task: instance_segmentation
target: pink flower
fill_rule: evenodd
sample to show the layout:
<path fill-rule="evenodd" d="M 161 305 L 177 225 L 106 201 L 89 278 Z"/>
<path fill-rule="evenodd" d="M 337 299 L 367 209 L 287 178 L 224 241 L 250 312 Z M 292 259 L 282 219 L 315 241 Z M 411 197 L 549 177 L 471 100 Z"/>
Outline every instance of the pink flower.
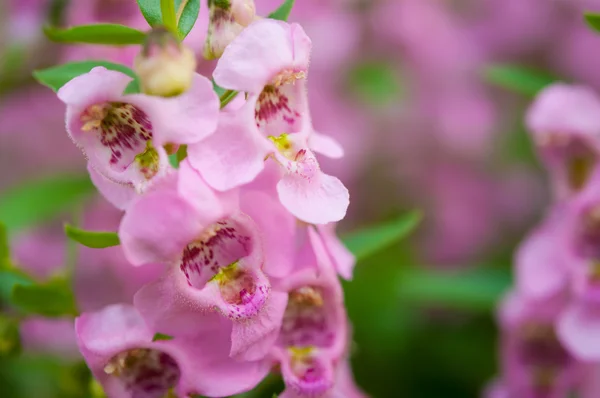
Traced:
<path fill-rule="evenodd" d="M 594 92 L 585 87 L 562 84 L 555 84 L 541 91 L 527 114 L 527 124 L 537 147 L 541 159 L 551 174 L 557 197 L 562 199 L 582 189 L 595 171 L 600 147 L 600 101 Z"/>
<path fill-rule="evenodd" d="M 346 396 L 337 391 L 343 387 L 337 381 L 339 372 L 341 372 L 348 342 L 348 329 L 341 288 L 331 269 L 318 275 L 313 268 L 298 272 L 276 284 L 276 288 L 289 292 L 278 339 L 271 350 L 271 355 L 280 365 L 286 389 L 281 397 L 306 397 L 321 396 L 325 397 Z"/>
<path fill-rule="evenodd" d="M 507 397 L 534 398 L 541 396 L 556 398 L 562 398 L 570 391 L 578 386 L 581 375 L 584 370 L 583 364 L 576 360 L 558 338 L 555 324 L 557 317 L 564 307 L 563 299 L 559 297 L 549 300 L 540 301 L 528 300 L 516 292 L 510 292 L 502 303 L 500 313 L 500 320 L 502 328 L 502 352 L 503 386 Z"/>
<path fill-rule="evenodd" d="M 229 326 L 218 319 L 211 323 L 211 328 L 192 336 L 177 336 L 171 340 L 152 341 L 155 331 L 149 329 L 140 315 L 133 307 L 125 305 L 113 305 L 94 313 L 85 313 L 76 319 L 76 330 L 79 347 L 93 375 L 101 384 L 110 398 L 161 398 L 171 391 L 180 396 L 198 394 L 213 397 L 227 396 L 246 391 L 252 388 L 267 374 L 269 369 L 261 362 L 238 362 L 229 358 L 227 347 L 228 334 L 226 332 Z"/>
<path fill-rule="evenodd" d="M 273 331 L 271 318 L 280 310 L 282 294 L 271 293 L 270 281 L 262 270 L 264 261 L 263 242 L 259 229 L 251 218 L 240 211 L 237 205 L 237 192 L 218 193 L 209 188 L 199 175 L 184 161 L 177 172 L 169 176 L 154 188 L 133 202 L 123 218 L 119 231 L 123 248 L 128 259 L 135 265 L 157 262 L 168 263 L 168 270 L 162 278 L 144 287 L 135 297 L 135 303 L 149 323 L 169 333 L 192 333 L 202 323 L 193 320 L 215 311 L 234 321 L 232 341 L 232 355 L 244 355 L 251 346 Z M 262 354 L 249 353 L 253 357 Z"/>
<path fill-rule="evenodd" d="M 263 20 L 254 23 L 242 32 L 227 48 L 219 62 L 214 73 L 215 82 L 225 88 L 249 93 L 246 104 L 237 111 L 222 113 L 216 134 L 197 145 L 189 146 L 188 152 L 192 165 L 197 168 L 208 183 L 216 189 L 225 190 L 251 182 L 263 170 L 266 158 L 272 158 L 280 164 L 283 174 L 277 185 L 277 193 L 282 204 L 296 217 L 306 222 L 320 224 L 337 221 L 344 217 L 349 201 L 348 191 L 338 179 L 323 173 L 311 149 L 333 157 L 340 157 L 343 153 L 336 141 L 313 131 L 308 114 L 305 81 L 307 76 L 311 42 L 299 25 L 270 20 Z"/>
<path fill-rule="evenodd" d="M 73 79 L 59 90 L 58 96 L 67 106 L 67 129 L 74 142 L 82 149 L 92 168 L 107 179 L 113 182 L 134 188 L 138 192 L 142 192 L 155 177 L 165 174 L 170 167 L 164 145 L 171 144 L 189 144 L 201 140 L 212 133 L 216 126 L 218 111 L 218 100 L 209 81 L 200 75 L 196 75 L 193 85 L 185 94 L 172 98 L 151 97 L 139 94 L 127 95 L 121 94 L 132 79 L 119 72 L 97 67 L 90 72 Z"/>
<path fill-rule="evenodd" d="M 565 207 L 557 206 L 548 216 L 546 220 L 528 236 L 519 248 L 515 256 L 516 274 L 516 284 L 520 293 L 531 299 L 547 299 L 564 292 L 569 285 L 570 273 L 568 248 L 565 242 L 566 237 L 563 225 L 565 221 Z"/>

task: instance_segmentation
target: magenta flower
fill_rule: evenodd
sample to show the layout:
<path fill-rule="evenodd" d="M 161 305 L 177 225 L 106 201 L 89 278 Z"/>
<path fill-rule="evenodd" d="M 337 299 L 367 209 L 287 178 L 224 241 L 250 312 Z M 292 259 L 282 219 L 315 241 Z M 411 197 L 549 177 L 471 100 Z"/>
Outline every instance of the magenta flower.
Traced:
<path fill-rule="evenodd" d="M 547 219 L 528 236 L 518 249 L 515 257 L 516 286 L 521 294 L 531 299 L 545 299 L 553 297 L 564 292 L 569 285 L 571 274 L 571 269 L 569 265 L 570 256 L 565 241 L 567 237 L 564 230 L 565 216 L 565 206 L 558 206 L 548 215 Z"/>
<path fill-rule="evenodd" d="M 337 221 L 344 217 L 349 201 L 348 191 L 338 179 L 322 172 L 312 150 L 334 157 L 340 157 L 343 153 L 336 141 L 313 131 L 308 113 L 305 82 L 308 71 L 311 42 L 299 25 L 270 20 L 263 20 L 251 24 L 227 47 L 214 72 L 214 80 L 222 87 L 249 93 L 246 103 L 238 111 L 222 113 L 217 132 L 200 144 L 189 146 L 188 153 L 192 164 L 212 187 L 219 190 L 225 190 L 251 182 L 264 168 L 266 159 L 271 158 L 278 163 L 283 174 L 277 185 L 277 193 L 282 204 L 296 217 L 306 222 L 320 224 Z"/>
<path fill-rule="evenodd" d="M 582 189 L 596 170 L 597 161 L 600 149 L 600 100 L 594 92 L 586 87 L 561 84 L 555 84 L 543 90 L 538 96 L 528 112 L 527 119 L 527 125 L 537 146 L 540 157 L 552 176 L 555 189 L 558 198 L 564 198 Z"/>
<path fill-rule="evenodd" d="M 507 397 L 533 398 L 542 397 L 562 398 L 579 385 L 581 374 L 584 370 L 583 365 L 573 357 L 557 336 L 556 323 L 557 317 L 563 309 L 564 300 L 560 297 L 542 301 L 528 300 L 516 292 L 511 292 L 504 301 L 500 310 L 500 320 L 503 333 L 502 344 L 503 388 Z"/>
<path fill-rule="evenodd" d="M 69 134 L 77 146 L 81 148 L 93 169 L 110 181 L 134 188 L 138 192 L 142 192 L 155 177 L 165 174 L 170 167 L 164 145 L 188 144 L 199 141 L 213 133 L 217 123 L 218 107 L 218 100 L 209 81 L 200 75 L 196 75 L 192 87 L 183 95 L 171 98 L 152 97 L 140 94 L 122 95 L 131 78 L 119 72 L 97 67 L 90 72 L 74 78 L 59 90 L 58 96 L 67 106 L 66 124 Z"/>
<path fill-rule="evenodd" d="M 221 193 L 213 191 L 185 161 L 177 172 L 173 173 L 131 204 L 122 221 L 119 232 L 125 254 L 134 265 L 159 262 L 168 264 L 168 269 L 162 278 L 144 287 L 134 298 L 135 304 L 149 323 L 166 332 L 175 334 L 192 333 L 203 324 L 196 319 L 207 313 L 217 311 L 234 322 L 231 349 L 233 355 L 261 357 L 265 354 L 250 352 L 253 345 L 273 334 L 276 314 L 282 311 L 284 294 L 272 293 L 269 280 L 262 270 L 264 260 L 262 236 L 253 220 L 238 209 L 236 191 Z"/>
<path fill-rule="evenodd" d="M 98 312 L 92 313 L 85 313 L 78 317 L 75 324 L 79 348 L 94 376 L 102 385 L 107 395 L 112 398 L 161 398 L 172 391 L 181 397 L 196 394 L 212 397 L 222 397 L 246 391 L 254 387 L 268 372 L 268 368 L 263 362 L 240 362 L 229 359 L 227 345 L 227 324 L 216 322 L 211 323 L 212 328 L 194 336 L 176 337 L 171 340 L 152 341 L 155 333 L 147 327 L 141 316 L 133 307 L 125 305 L 112 305 Z"/>
<path fill-rule="evenodd" d="M 347 322 L 342 299 L 341 289 L 336 279 L 325 274 L 318 278 L 313 270 L 294 274 L 281 283 L 281 288 L 288 291 L 288 298 L 278 338 L 271 352 L 274 359 L 279 362 L 286 387 L 286 391 L 282 396 L 296 397 L 329 396 L 336 386 L 337 365 L 344 354 L 347 346 Z"/>

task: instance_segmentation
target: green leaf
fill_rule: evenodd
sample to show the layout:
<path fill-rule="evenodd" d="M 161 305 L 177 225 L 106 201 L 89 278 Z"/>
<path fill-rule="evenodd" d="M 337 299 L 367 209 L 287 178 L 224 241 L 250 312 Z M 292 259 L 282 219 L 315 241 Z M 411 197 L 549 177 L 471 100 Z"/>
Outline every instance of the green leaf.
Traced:
<path fill-rule="evenodd" d="M 174 337 L 164 334 L 160 333 L 156 333 L 153 337 L 152 341 L 170 340 L 174 339 L 172 338 Z"/>
<path fill-rule="evenodd" d="M 440 270 L 428 270 L 424 267 L 419 267 L 405 272 L 400 279 L 399 290 L 400 297 L 408 300 L 413 304 L 437 305 L 451 308 L 480 311 L 489 311 L 493 309 L 504 292 L 510 288 L 511 279 L 508 271 L 482 268 L 454 273 L 444 272 Z"/>
<path fill-rule="evenodd" d="M 0 303 L 9 303 L 11 300 L 12 292 L 14 288 L 17 284 L 24 285 L 30 285 L 35 282 L 26 274 L 21 270 L 14 268 L 4 268 L 0 270 Z"/>
<path fill-rule="evenodd" d="M 160 0 L 137 0 L 138 5 L 144 17 L 150 26 L 153 27 L 162 25 L 162 18 L 161 5 Z"/>
<path fill-rule="evenodd" d="M 556 78 L 542 71 L 529 68 L 511 65 L 494 65 L 487 68 L 483 71 L 483 75 L 486 81 L 491 84 L 529 97 L 534 97 L 540 91 L 547 86 L 557 81 Z"/>
<path fill-rule="evenodd" d="M 12 295 L 12 302 L 22 310 L 28 313 L 40 315 L 48 317 L 56 317 L 72 315 L 77 315 L 74 297 L 71 288 L 66 280 L 62 279 L 55 279 L 45 284 L 33 285 L 16 285 L 13 290 Z"/>
<path fill-rule="evenodd" d="M 199 14 L 200 6 L 200 0 L 174 0 L 174 11 L 177 10 L 177 14 L 168 17 L 171 21 L 172 26 L 167 25 L 163 20 L 163 14 L 161 10 L 161 0 L 137 0 L 138 4 L 143 15 L 151 27 L 164 26 L 178 33 L 180 39 L 185 38 L 192 29 L 195 24 Z"/>
<path fill-rule="evenodd" d="M 223 95 L 227 90 L 217 85 L 215 81 L 213 80 L 212 79 L 213 89 L 219 97 L 223 96 Z"/>
<path fill-rule="evenodd" d="M 187 36 L 194 26 L 198 17 L 200 9 L 200 0 L 188 0 L 186 3 L 182 4 L 183 0 L 176 0 L 176 5 L 178 8 L 177 16 L 178 20 L 178 29 L 181 40 Z"/>
<path fill-rule="evenodd" d="M 268 15 L 268 18 L 284 21 L 287 21 L 290 14 L 294 5 L 295 0 L 285 0 L 277 9 Z"/>
<path fill-rule="evenodd" d="M 226 90 L 220 98 L 220 108 L 222 109 L 228 104 L 237 96 L 239 92 L 238 91 L 230 90 Z"/>
<path fill-rule="evenodd" d="M 114 232 L 88 231 L 74 227 L 68 224 L 65 224 L 65 234 L 71 239 L 89 248 L 104 248 L 118 246 L 120 242 L 118 235 Z"/>
<path fill-rule="evenodd" d="M 588 25 L 591 29 L 597 32 L 600 32 L 600 13 L 589 12 L 585 12 L 587 13 L 584 13 L 584 18 Z"/>
<path fill-rule="evenodd" d="M 81 43 L 111 45 L 139 45 L 144 42 L 146 34 L 138 30 L 124 25 L 103 23 L 104 24 L 82 25 L 64 29 L 51 26 L 44 26 L 44 32 L 49 39 L 56 42 L 67 43 Z"/>
<path fill-rule="evenodd" d="M 400 98 L 402 94 L 401 84 L 395 68 L 390 63 L 373 60 L 359 63 L 350 70 L 348 77 L 348 83 L 353 94 L 358 98 L 372 105 L 381 106 L 388 104 Z"/>
<path fill-rule="evenodd" d="M 19 325 L 16 320 L 4 314 L 0 314 L 0 357 L 13 356 L 19 353 L 21 348 L 21 344 L 19 332 Z"/>
<path fill-rule="evenodd" d="M 77 315 L 74 297 L 68 282 L 64 279 L 54 279 L 47 283 L 43 284 L 22 285 L 18 284 L 13 288 L 12 296 L 12 300 L 15 305 L 26 312 L 49 317 L 56 317 L 72 315 Z"/>
<path fill-rule="evenodd" d="M 376 226 L 349 234 L 343 237 L 343 241 L 350 251 L 356 256 L 357 260 L 362 260 L 388 247 L 406 236 L 415 229 L 422 219 L 422 214 L 418 211 L 413 211 L 403 216 L 392 222 Z"/>
<path fill-rule="evenodd" d="M 102 66 L 110 70 L 113 70 L 121 72 L 137 80 L 136 74 L 129 67 L 119 64 L 97 60 L 92 60 L 90 61 L 74 62 L 61 65 L 41 70 L 37 70 L 32 73 L 38 82 L 50 88 L 54 91 L 58 91 L 61 87 L 74 78 L 90 71 L 95 67 Z"/>
<path fill-rule="evenodd" d="M 5 191 L 0 199 L 0 220 L 9 232 L 16 231 L 47 221 L 83 202 L 92 196 L 96 191 L 89 179 L 89 175 L 55 175 L 47 178 L 26 181 Z"/>
<path fill-rule="evenodd" d="M 7 231 L 5 225 L 2 223 L 0 223 L 0 268 L 6 268 L 10 263 L 10 251 Z"/>

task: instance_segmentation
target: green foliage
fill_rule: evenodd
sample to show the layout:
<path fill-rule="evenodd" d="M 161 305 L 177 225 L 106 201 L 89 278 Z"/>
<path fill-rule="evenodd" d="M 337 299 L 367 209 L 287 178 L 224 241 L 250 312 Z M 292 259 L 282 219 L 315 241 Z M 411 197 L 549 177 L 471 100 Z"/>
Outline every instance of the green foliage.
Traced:
<path fill-rule="evenodd" d="M 20 351 L 21 345 L 19 331 L 19 324 L 15 319 L 10 317 L 5 314 L 0 314 L 0 357 L 17 355 Z"/>
<path fill-rule="evenodd" d="M 511 284 L 509 272 L 478 267 L 472 270 L 449 273 L 438 269 L 429 271 L 421 267 L 413 269 L 407 270 L 402 276 L 398 287 L 400 296 L 412 304 L 431 305 L 464 310 L 488 312 L 494 308 L 502 294 L 508 290 Z"/>
<path fill-rule="evenodd" d="M 390 246 L 406 236 L 416 228 L 422 219 L 422 214 L 418 211 L 413 211 L 403 216 L 392 222 L 380 225 L 345 235 L 343 241 L 347 247 L 356 257 L 358 261 L 362 260 Z"/>
<path fill-rule="evenodd" d="M 287 21 L 294 5 L 295 0 L 285 0 L 277 9 L 268 15 L 268 18 L 284 21 Z"/>
<path fill-rule="evenodd" d="M 3 269 L 9 266 L 10 262 L 10 251 L 7 231 L 5 225 L 2 223 L 0 223 L 0 269 Z"/>
<path fill-rule="evenodd" d="M 351 92 L 357 97 L 372 105 L 381 106 L 388 104 L 400 98 L 402 93 L 401 84 L 397 72 L 392 65 L 386 62 L 373 60 L 363 62 L 356 65 L 349 71 L 348 81 Z"/>
<path fill-rule="evenodd" d="M 44 32 L 49 39 L 56 42 L 67 43 L 80 43 L 110 45 L 139 45 L 144 42 L 146 34 L 143 32 L 127 26 L 116 24 L 103 23 L 103 24 L 82 25 L 64 29 L 59 27 L 49 26 L 44 27 Z"/>
<path fill-rule="evenodd" d="M 66 235 L 71 239 L 89 248 L 104 248 L 117 246 L 121 243 L 116 232 L 93 231 L 89 231 L 77 228 L 65 223 L 64 231 Z"/>
<path fill-rule="evenodd" d="M 589 27 L 593 30 L 597 32 L 600 32 L 600 13 L 589 12 L 585 12 L 587 13 L 584 13 L 584 18 Z"/>
<path fill-rule="evenodd" d="M 152 341 L 166 341 L 174 339 L 172 338 L 174 337 L 164 334 L 160 333 L 156 333 L 153 337 Z"/>
<path fill-rule="evenodd" d="M 137 0 L 138 4 L 143 15 L 151 27 L 163 26 L 178 34 L 180 39 L 185 38 L 192 29 L 195 24 L 199 14 L 200 6 L 200 0 L 169 0 Z M 163 18 L 163 7 L 166 8 L 165 18 Z"/>
<path fill-rule="evenodd" d="M 26 274 L 22 271 L 18 269 L 10 267 L 0 269 L 0 303 L 5 304 L 10 303 L 12 295 L 13 288 L 17 285 L 30 285 L 34 283 L 32 279 Z"/>
<path fill-rule="evenodd" d="M 123 65 L 105 61 L 92 60 L 90 61 L 73 62 L 45 69 L 33 71 L 33 74 L 36 80 L 56 92 L 69 81 L 76 77 L 89 72 L 94 68 L 98 66 L 102 66 L 108 69 L 121 72 L 135 79 L 125 90 L 125 94 L 135 92 L 139 92 L 139 88 L 138 79 L 135 73 L 129 68 Z M 133 83 L 138 84 L 137 91 L 131 91 L 136 87 L 130 87 Z"/>
<path fill-rule="evenodd" d="M 40 315 L 48 317 L 75 316 L 77 313 L 75 302 L 71 287 L 66 279 L 58 278 L 43 284 L 38 284 L 24 285 L 18 284 L 14 286 L 12 294 L 12 302 L 20 309 L 26 313 Z"/>
<path fill-rule="evenodd" d="M 0 199 L 0 220 L 9 232 L 23 229 L 49 220 L 83 202 L 96 192 L 87 175 L 55 175 L 50 177 L 27 181 L 23 183 L 5 191 Z"/>
<path fill-rule="evenodd" d="M 491 84 L 510 91 L 521 94 L 528 97 L 534 97 L 540 91 L 547 86 L 557 81 L 556 78 L 542 71 L 524 67 L 512 65 L 493 65 L 486 68 L 483 72 L 483 76 L 486 81 Z"/>
<path fill-rule="evenodd" d="M 220 108 L 222 109 L 228 104 L 237 96 L 238 92 L 236 91 L 230 90 L 226 90 L 228 91 L 224 91 L 223 95 L 220 96 Z"/>

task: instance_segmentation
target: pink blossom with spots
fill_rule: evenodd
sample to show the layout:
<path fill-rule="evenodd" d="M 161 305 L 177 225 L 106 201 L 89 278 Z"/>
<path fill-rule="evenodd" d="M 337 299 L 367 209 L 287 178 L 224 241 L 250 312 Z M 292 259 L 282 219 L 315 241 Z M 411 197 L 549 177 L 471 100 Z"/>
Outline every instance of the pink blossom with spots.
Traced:
<path fill-rule="evenodd" d="M 287 292 L 287 304 L 284 311 L 278 338 L 271 350 L 271 356 L 280 366 L 286 388 L 281 396 L 292 398 L 320 396 L 329 398 L 338 397 L 363 397 L 349 376 L 345 359 L 348 347 L 348 322 L 343 301 L 343 296 L 339 282 L 336 277 L 330 260 L 316 239 L 313 242 L 316 256 L 314 260 L 320 264 L 299 264 L 301 270 L 284 279 L 274 282 L 274 289 Z"/>
<path fill-rule="evenodd" d="M 185 94 L 171 98 L 152 97 L 140 94 L 126 95 L 122 94 L 131 80 L 126 74 L 98 67 L 89 72 L 75 78 L 59 90 L 58 96 L 67 106 L 66 123 L 68 132 L 75 144 L 81 148 L 94 171 L 109 181 L 118 184 L 113 189 L 123 191 L 122 186 L 131 188 L 138 193 L 143 192 L 155 178 L 167 173 L 170 169 L 165 145 L 189 144 L 201 140 L 214 132 L 218 115 L 218 99 L 209 80 L 199 75 L 195 76 L 192 87 Z M 98 178 L 93 178 L 103 192 L 111 189 L 107 182 L 98 184 Z M 113 195 L 106 194 L 107 198 L 114 201 Z M 118 201 L 118 208 L 126 204 Z"/>
<path fill-rule="evenodd" d="M 151 325 L 173 334 L 191 333 L 203 323 L 201 319 L 216 312 L 233 322 L 231 350 L 232 355 L 255 358 L 265 356 L 252 350 L 253 344 L 273 334 L 274 330 L 272 319 L 281 308 L 282 294 L 272 293 L 269 279 L 263 271 L 264 259 L 263 240 L 255 222 L 247 215 L 241 212 L 238 205 L 238 192 L 233 191 L 222 193 L 212 190 L 199 175 L 185 160 L 177 170 L 131 204 L 122 220 L 119 233 L 125 254 L 134 265 L 159 262 L 167 264 L 167 270 L 161 278 L 147 285 L 136 294 L 134 301 L 136 306 Z"/>
<path fill-rule="evenodd" d="M 307 106 L 306 83 L 311 44 L 310 40 L 299 25 L 270 20 L 261 20 L 250 25 L 227 47 L 214 72 L 215 82 L 224 88 L 248 92 L 246 104 L 236 111 L 222 113 L 216 133 L 201 143 L 188 147 L 188 154 L 191 163 L 211 186 L 219 190 L 225 190 L 252 182 L 264 168 L 266 160 L 272 159 L 280 165 L 281 176 L 277 186 L 277 194 L 284 207 L 300 220 L 310 223 L 321 224 L 338 221 L 344 217 L 349 203 L 349 193 L 340 180 L 321 171 L 313 150 L 334 157 L 340 157 L 343 153 L 337 142 L 314 131 L 311 124 Z"/>
<path fill-rule="evenodd" d="M 182 397 L 196 394 L 211 397 L 224 397 L 252 389 L 270 370 L 262 361 L 235 361 L 229 357 L 227 332 L 232 327 L 217 317 L 201 331 L 194 335 L 177 336 L 171 340 L 152 341 L 156 331 L 149 328 L 134 307 L 127 305 L 111 305 L 97 312 L 83 314 L 76 319 L 75 326 L 79 348 L 89 368 L 111 398 L 162 398 L 171 391 Z"/>

